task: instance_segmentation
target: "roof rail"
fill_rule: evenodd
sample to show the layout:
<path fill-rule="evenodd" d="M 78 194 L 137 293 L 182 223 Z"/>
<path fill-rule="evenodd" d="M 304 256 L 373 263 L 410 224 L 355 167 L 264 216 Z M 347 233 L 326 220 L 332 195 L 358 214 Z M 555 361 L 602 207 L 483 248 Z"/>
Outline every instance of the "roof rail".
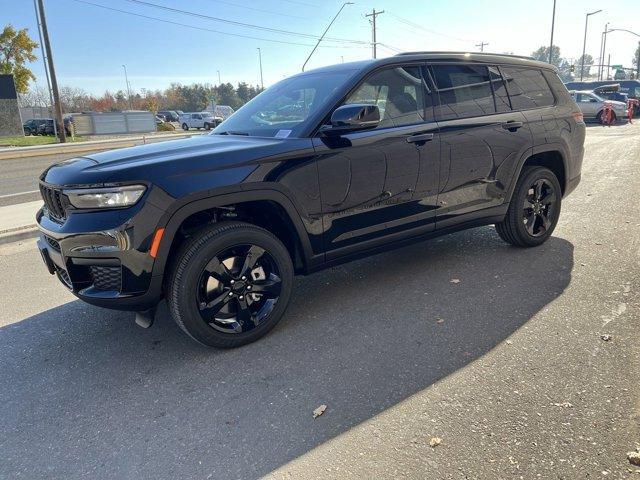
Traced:
<path fill-rule="evenodd" d="M 396 54 L 396 56 L 414 55 L 427 54 L 441 54 L 445 55 L 450 54 L 465 54 L 481 56 L 497 56 L 517 58 L 525 59 L 530 60 L 535 60 L 533 57 L 527 56 L 508 54 L 504 54 L 485 52 L 476 52 L 454 51 L 411 51 L 409 52 L 404 52 Z"/>

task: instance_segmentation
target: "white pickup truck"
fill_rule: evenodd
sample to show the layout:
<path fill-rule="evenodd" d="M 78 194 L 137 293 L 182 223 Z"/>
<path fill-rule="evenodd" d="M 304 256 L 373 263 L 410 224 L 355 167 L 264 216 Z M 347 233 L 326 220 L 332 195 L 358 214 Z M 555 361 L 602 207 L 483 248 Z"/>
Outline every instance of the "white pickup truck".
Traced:
<path fill-rule="evenodd" d="M 211 130 L 209 129 L 214 128 L 222 122 L 222 117 L 213 116 L 210 112 L 190 112 L 186 113 L 180 114 L 180 124 L 185 131 L 193 128 Z"/>

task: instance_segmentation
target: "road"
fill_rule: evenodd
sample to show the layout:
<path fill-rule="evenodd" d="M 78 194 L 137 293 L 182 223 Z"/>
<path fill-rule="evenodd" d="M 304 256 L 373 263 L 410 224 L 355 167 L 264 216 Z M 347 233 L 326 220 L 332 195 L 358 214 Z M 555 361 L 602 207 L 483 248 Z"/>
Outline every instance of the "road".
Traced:
<path fill-rule="evenodd" d="M 268 338 L 234 351 L 209 350 L 190 341 L 177 329 L 163 306 L 151 330 L 136 328 L 129 313 L 107 311 L 78 302 L 46 273 L 32 242 L 0 246 L 2 313 L 0 326 L 0 478 L 174 479 L 290 478 L 533 479 L 640 478 L 625 456 L 640 443 L 640 215 L 640 125 L 589 129 L 582 185 L 564 201 L 560 224 L 552 238 L 540 248 L 524 250 L 502 244 L 491 227 L 479 228 L 389 252 L 298 279 L 294 299 L 286 317 Z M 328 408 L 315 420 L 312 411 L 323 403 Z M 429 447 L 431 437 L 441 437 L 441 445 Z"/>
<path fill-rule="evenodd" d="M 41 173 L 48 167 L 53 164 L 72 158 L 89 154 L 98 153 L 95 152 L 48 155 L 10 159 L 0 159 L 0 207 L 10 205 L 38 200 L 40 197 L 38 190 L 38 180 Z M 160 141 L 167 141 L 166 138 L 155 139 L 152 135 L 145 138 L 145 143 L 152 143 Z M 180 136 L 185 133 L 179 132 Z"/>

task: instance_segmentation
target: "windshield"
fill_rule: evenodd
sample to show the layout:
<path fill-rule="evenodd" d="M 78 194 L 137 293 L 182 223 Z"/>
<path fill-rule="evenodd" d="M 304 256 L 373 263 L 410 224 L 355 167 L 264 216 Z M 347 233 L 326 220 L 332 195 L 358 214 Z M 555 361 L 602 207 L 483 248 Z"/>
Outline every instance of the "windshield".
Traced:
<path fill-rule="evenodd" d="M 246 104 L 226 120 L 213 130 L 212 134 L 232 134 L 280 138 L 295 137 L 307 126 L 306 122 L 310 116 L 324 106 L 327 100 L 344 82 L 354 72 L 348 71 L 309 74 L 286 79 L 270 87 Z"/>

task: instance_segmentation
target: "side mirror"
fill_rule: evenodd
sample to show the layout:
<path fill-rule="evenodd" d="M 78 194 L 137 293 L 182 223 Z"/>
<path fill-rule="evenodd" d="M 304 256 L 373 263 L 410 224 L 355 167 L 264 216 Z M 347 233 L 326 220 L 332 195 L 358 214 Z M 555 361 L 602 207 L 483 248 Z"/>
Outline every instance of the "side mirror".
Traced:
<path fill-rule="evenodd" d="M 321 132 L 329 135 L 334 134 L 338 135 L 343 133 L 377 127 L 380 121 L 380 112 L 377 105 L 363 104 L 352 104 L 348 105 L 344 105 L 336 109 L 333 113 L 330 121 L 331 125 L 327 125 L 321 129 Z"/>

